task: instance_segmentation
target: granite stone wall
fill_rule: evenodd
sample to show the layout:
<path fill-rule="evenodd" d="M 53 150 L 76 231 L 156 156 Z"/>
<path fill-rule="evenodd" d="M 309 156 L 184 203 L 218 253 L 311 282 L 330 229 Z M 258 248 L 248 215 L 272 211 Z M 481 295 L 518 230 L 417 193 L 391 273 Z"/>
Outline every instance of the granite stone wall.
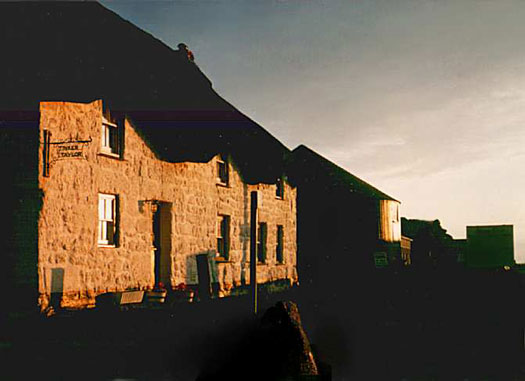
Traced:
<path fill-rule="evenodd" d="M 49 176 L 43 177 L 44 145 L 40 145 L 39 186 L 44 194 L 38 225 L 38 251 L 39 305 L 43 309 L 50 303 L 52 292 L 62 296 L 62 306 L 80 307 L 92 304 L 97 294 L 130 289 L 150 289 L 154 286 L 153 211 L 155 200 L 169 212 L 163 215 L 162 223 L 170 225 L 162 237 L 164 277 L 172 287 L 181 283 L 192 285 L 198 284 L 196 255 L 208 254 L 212 282 L 217 282 L 220 296 L 228 295 L 233 288 L 249 282 L 249 251 L 250 191 L 258 190 L 262 200 L 259 210 L 259 222 L 266 222 L 268 227 L 266 263 L 258 265 L 258 284 L 285 278 L 297 283 L 296 258 L 296 189 L 285 183 L 284 199 L 276 198 L 276 184 L 246 185 L 235 167 L 235 158 L 229 158 L 229 183 L 226 187 L 217 182 L 217 156 L 206 163 L 170 163 L 159 160 L 137 132 L 130 120 L 123 121 L 124 137 L 124 151 L 120 157 L 101 153 L 101 142 L 103 107 L 102 101 L 98 100 L 88 104 L 60 102 L 41 102 L 40 136 L 43 142 L 45 130 L 51 133 L 51 143 L 69 141 L 88 141 L 84 143 L 49 144 Z M 118 240 L 116 246 L 104 247 L 98 244 L 98 193 L 117 195 L 118 204 Z M 216 259 L 218 215 L 230 215 L 230 255 L 227 261 Z M 284 262 L 278 264 L 276 260 L 277 224 L 284 227 Z M 75 146 L 82 156 L 60 157 L 61 146 Z"/>

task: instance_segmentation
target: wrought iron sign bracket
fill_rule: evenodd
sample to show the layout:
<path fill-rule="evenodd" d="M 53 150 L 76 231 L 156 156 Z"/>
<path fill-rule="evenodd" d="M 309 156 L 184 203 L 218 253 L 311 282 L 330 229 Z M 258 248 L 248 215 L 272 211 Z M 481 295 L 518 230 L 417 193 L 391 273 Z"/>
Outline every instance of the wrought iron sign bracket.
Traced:
<path fill-rule="evenodd" d="M 86 139 L 79 139 L 78 134 L 74 140 L 70 135 L 70 139 L 59 141 L 51 141 L 51 132 L 47 130 L 44 130 L 43 142 L 40 144 L 43 144 L 43 177 L 49 177 L 50 169 L 50 165 L 60 160 L 67 159 L 86 159 L 83 153 L 84 145 L 88 145 L 92 142 L 92 138 Z M 51 160 L 51 148 L 56 146 L 56 156 Z"/>

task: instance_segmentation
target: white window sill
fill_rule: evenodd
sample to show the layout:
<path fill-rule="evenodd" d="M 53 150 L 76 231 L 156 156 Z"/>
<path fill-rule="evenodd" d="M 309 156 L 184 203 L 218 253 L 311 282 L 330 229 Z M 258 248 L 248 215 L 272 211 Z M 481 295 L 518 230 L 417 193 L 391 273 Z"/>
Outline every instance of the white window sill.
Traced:
<path fill-rule="evenodd" d="M 116 248 L 116 245 L 114 244 L 110 244 L 98 243 L 98 247 L 101 248 Z"/>
<path fill-rule="evenodd" d="M 231 188 L 230 187 L 228 183 L 224 183 L 219 181 L 217 181 L 216 185 L 219 186 L 227 188 Z"/>
<path fill-rule="evenodd" d="M 101 150 L 99 153 L 99 155 L 115 158 L 120 159 L 120 155 L 116 153 L 111 152 L 109 151 Z"/>

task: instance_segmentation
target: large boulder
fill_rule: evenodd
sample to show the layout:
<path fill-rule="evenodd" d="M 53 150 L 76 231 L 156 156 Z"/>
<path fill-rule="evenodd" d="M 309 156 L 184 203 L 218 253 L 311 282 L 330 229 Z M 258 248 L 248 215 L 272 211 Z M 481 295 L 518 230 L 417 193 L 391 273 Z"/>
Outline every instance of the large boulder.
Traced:
<path fill-rule="evenodd" d="M 288 301 L 281 301 L 266 311 L 260 321 L 248 329 L 239 328 L 237 332 L 242 336 L 239 340 L 230 338 L 218 337 L 215 341 L 219 343 L 236 343 L 234 348 L 221 346 L 215 350 L 202 369 L 197 381 L 203 381 L 224 379 L 235 380 L 303 380 L 320 379 L 318 368 L 307 336 L 303 328 L 298 308 L 294 302 Z"/>

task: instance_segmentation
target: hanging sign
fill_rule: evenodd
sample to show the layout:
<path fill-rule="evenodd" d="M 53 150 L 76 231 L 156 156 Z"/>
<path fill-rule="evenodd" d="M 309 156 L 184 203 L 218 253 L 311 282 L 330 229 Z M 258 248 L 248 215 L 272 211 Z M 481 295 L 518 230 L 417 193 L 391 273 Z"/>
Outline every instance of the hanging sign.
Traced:
<path fill-rule="evenodd" d="M 52 159 L 51 163 L 58 160 L 69 159 L 82 159 L 86 159 L 84 151 L 86 146 L 93 140 L 83 140 L 76 138 L 78 139 L 71 139 L 63 141 L 51 142 L 49 144 L 53 145 L 53 149 L 50 150 Z"/>
<path fill-rule="evenodd" d="M 44 144 L 43 154 L 44 164 L 43 175 L 47 177 L 49 174 L 50 165 L 60 160 L 71 159 L 86 159 L 85 152 L 86 147 L 92 142 L 92 138 L 86 139 L 81 139 L 77 136 L 74 140 L 71 136 L 69 139 L 60 141 L 51 141 L 51 134 L 47 129 L 44 133 L 44 139 L 43 146 Z"/>

